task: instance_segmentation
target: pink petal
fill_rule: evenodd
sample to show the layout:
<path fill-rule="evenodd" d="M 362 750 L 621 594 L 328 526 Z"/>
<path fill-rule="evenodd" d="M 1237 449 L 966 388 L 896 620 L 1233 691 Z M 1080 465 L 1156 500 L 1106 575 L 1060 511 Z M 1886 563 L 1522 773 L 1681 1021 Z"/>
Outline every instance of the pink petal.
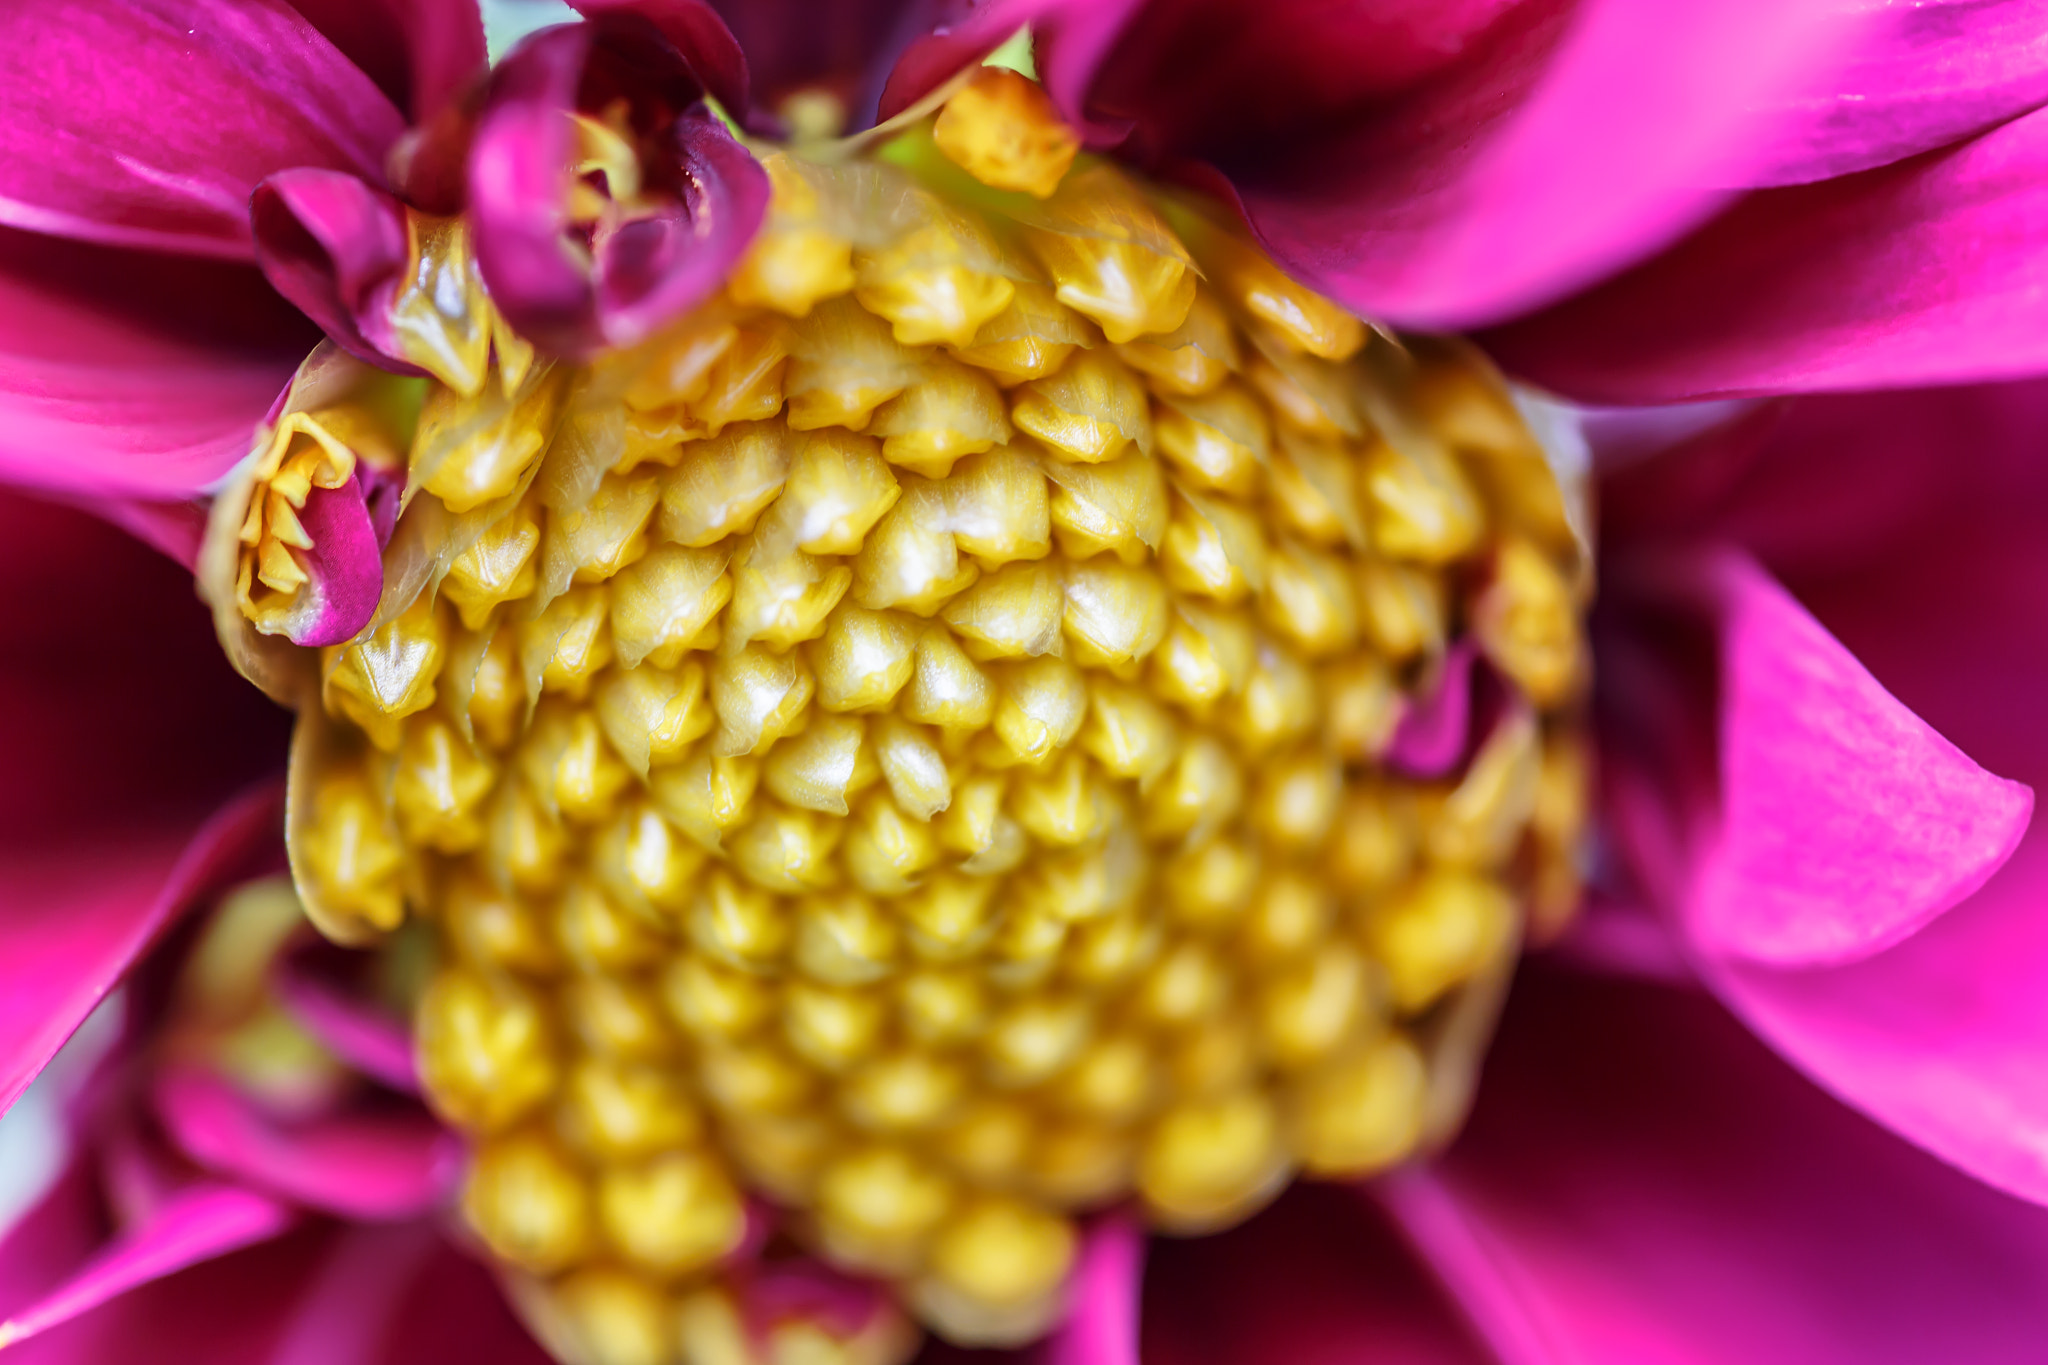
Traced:
<path fill-rule="evenodd" d="M 1586 402 L 1658 403 L 1705 396 L 1937 384 L 2031 374 L 2048 362 L 2048 259 L 2038 249 L 2039 225 L 2048 211 L 2048 110 L 2016 120 L 1959 147 L 1837 180 L 1759 193 L 1655 260 L 1574 300 L 1481 336 L 1506 366 Z"/>
<path fill-rule="evenodd" d="M 2048 1325 L 2048 1214 L 1993 1192 L 1903 1144 L 1811 1087 L 1699 994 L 1536 971 L 1517 984 L 1468 1131 L 1436 1166 L 1384 1181 L 1378 1196 L 1507 1365 L 1708 1365 L 1712 1362 L 1799 1365 L 2033 1361 Z"/>
<path fill-rule="evenodd" d="M 1748 557 L 1730 552 L 1699 563 L 1697 588 L 1717 612 L 1720 649 L 1720 801 L 1717 830 L 1698 860 L 1683 914 L 1694 947 L 1707 954 L 1781 966 L 1813 966 L 1865 957 L 1905 938 L 1971 894 L 2012 854 L 2032 815 L 2030 789 L 1987 773 L 1884 690 L 1864 667 Z"/>
<path fill-rule="evenodd" d="M 1800 183 L 1859 171 L 1944 146 L 2048 103 L 2048 4 L 2040 0 L 1935 0 L 1903 7 L 1865 1 L 1863 23 L 1876 31 L 1830 77 L 1823 91 L 1801 93 L 1792 116 L 1773 120 L 1781 135 L 1774 162 L 1756 183 Z"/>
<path fill-rule="evenodd" d="M 282 794 L 272 785 L 221 805 L 266 770 L 281 770 L 289 719 L 227 668 L 187 573 L 113 528 L 77 512 L 0 493 L 0 673 L 0 1108 L 11 1101 L 164 927 L 208 892 L 277 864 Z"/>
<path fill-rule="evenodd" d="M 874 120 L 880 90 L 899 49 L 920 35 L 931 8 L 914 0 L 841 0 L 822 6 L 798 0 L 717 0 L 716 8 L 743 50 L 754 100 L 771 113 L 788 95 L 810 88 L 829 90 L 847 103 L 850 128 L 865 127 Z"/>
<path fill-rule="evenodd" d="M 1147 1365 L 1356 1365 L 1480 1365 L 1490 1359 L 1470 1338 L 1388 1227 L 1343 1190 L 1331 1186 L 1302 1184 L 1283 1196 L 1272 1208 L 1230 1232 L 1195 1239 L 1158 1239 L 1151 1246 L 1143 1293 L 1142 1356 Z"/>
<path fill-rule="evenodd" d="M 402 359 L 389 312 L 410 253 L 404 206 L 394 197 L 350 174 L 303 167 L 271 176 L 255 189 L 250 207 L 257 259 L 271 285 L 321 326 L 343 348 L 368 363 L 410 374 L 422 372 Z"/>
<path fill-rule="evenodd" d="M 1716 497 L 1691 504 L 1697 531 L 1746 543 L 1901 703 L 1986 766 L 2035 785 L 2048 778 L 2048 729 L 2043 728 L 2035 680 L 2048 675 L 2048 429 L 2048 385 L 2036 384 L 1801 401 L 1754 459 L 1741 462 Z M 1778 1050 L 1869 1115 L 1983 1180 L 2035 1201 L 2048 1202 L 2048 1119 L 2048 844 L 2031 832 L 2011 860 L 1978 891 L 1914 935 L 1872 957 L 1828 969 L 1785 970 L 1700 955 L 1711 985 Z M 1619 524 L 1615 535 L 1660 534 Z"/>
<path fill-rule="evenodd" d="M 132 1291 L 194 1265 L 278 1236 L 292 1225 L 295 1215 L 287 1205 L 249 1190 L 212 1182 L 199 1182 L 158 1206 L 148 1223 L 121 1234 L 36 1301 L 13 1309 L 0 1328 L 0 1344 L 36 1336 Z"/>
<path fill-rule="evenodd" d="M 1042 1365 L 1139 1365 L 1139 1299 L 1145 1255 L 1145 1234 L 1139 1222 L 1127 1212 L 1111 1212 L 1090 1224 L 1071 1285 L 1068 1315 L 1042 1347 Z"/>
<path fill-rule="evenodd" d="M 111 250 L 0 228 L 0 480 L 54 491 L 181 500 L 214 483 L 251 449 L 257 426 L 319 334 L 274 294 L 253 269 L 140 252 Z"/>
<path fill-rule="evenodd" d="M 308 164 L 379 176 L 384 153 L 404 126 L 397 110 L 340 52 L 279 0 L 247 0 L 230 8 L 187 0 L 79 0 L 61 5 L 10 5 L 0 12 L 0 87 L 11 92 L 0 130 L 0 224 L 94 241 L 240 260 L 249 259 L 247 200 L 256 183 L 274 171 Z"/>
<path fill-rule="evenodd" d="M 192 1159 L 215 1172 L 295 1202 L 354 1219 L 387 1220 L 419 1216 L 443 1205 L 451 1194 L 461 1155 L 454 1138 L 417 1107 L 391 1107 L 291 1123 L 269 1117 L 226 1081 L 202 1069 L 183 1067 L 162 1071 L 154 1086 L 155 1109 L 172 1140 Z"/>
<path fill-rule="evenodd" d="M 468 169 L 479 267 L 498 307 L 519 331 L 547 349 L 571 355 L 640 341 L 714 292 L 744 251 L 766 212 L 769 182 L 756 161 L 699 102 L 701 86 L 673 48 L 625 16 L 605 15 L 584 24 L 544 30 L 522 43 L 497 66 Z M 587 254 L 570 243 L 567 119 L 586 85 L 630 96 L 637 127 L 672 144 L 676 184 L 653 188 L 670 197 L 611 228 L 599 228 Z"/>
<path fill-rule="evenodd" d="M 1430 691 L 1410 703 L 1397 724 L 1385 757 L 1391 767 L 1418 776 L 1442 776 L 1456 766 L 1466 753 L 1472 720 L 1472 694 L 1477 650 L 1469 640 L 1461 640 L 1445 653 Z"/>
<path fill-rule="evenodd" d="M 339 1058 L 354 1069 L 401 1094 L 418 1094 L 418 1079 L 408 1022 L 367 1000 L 321 968 L 328 953 L 316 945 L 285 955 L 273 973 L 272 984 L 287 1012 Z M 359 965 L 360 955 L 336 954 L 350 959 L 350 965 Z"/>

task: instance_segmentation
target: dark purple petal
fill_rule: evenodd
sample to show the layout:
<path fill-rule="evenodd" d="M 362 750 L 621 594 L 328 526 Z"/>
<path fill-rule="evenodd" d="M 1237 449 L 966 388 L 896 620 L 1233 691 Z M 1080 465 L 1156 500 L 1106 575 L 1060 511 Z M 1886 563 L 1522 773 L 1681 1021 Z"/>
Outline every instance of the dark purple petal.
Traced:
<path fill-rule="evenodd" d="M 292 6 L 368 76 L 414 125 L 427 122 L 472 82 L 484 76 L 488 62 L 482 18 L 476 0 L 291 0 Z"/>
<path fill-rule="evenodd" d="M 1774 157 L 1754 184 L 1800 183 L 1860 171 L 1942 147 L 2048 103 L 2048 0 L 1924 0 L 1912 6 L 1871 5 L 1866 23 L 1876 30 L 1830 78 L 1823 93 L 1802 92 L 1794 108 L 1769 121 L 1779 134 Z"/>
<path fill-rule="evenodd" d="M 755 101 L 771 112 L 790 94 L 807 89 L 826 89 L 846 103 L 850 129 L 865 127 L 874 120 L 883 85 L 899 55 L 960 7 L 941 0 L 843 0 L 823 7 L 796 0 L 713 0 L 746 55 Z"/>
<path fill-rule="evenodd" d="M 151 253 L 109 249 L 0 228 L 0 480 L 61 493 L 187 499 L 216 481 L 251 450 L 258 426 L 318 334 L 250 268 Z"/>
<path fill-rule="evenodd" d="M 314 320 L 342 347 L 365 362 L 406 373 L 422 373 L 402 359 L 389 311 L 410 255 L 404 208 L 396 198 L 346 173 L 307 168 L 282 172 L 266 179 L 255 191 L 250 206 L 257 259 L 272 286 Z"/>
<path fill-rule="evenodd" d="M 1934 384 L 2029 375 L 2048 363 L 2048 254 L 2041 250 L 2041 224 L 2048 219 L 2048 110 L 2019 119 L 1957 149 L 1823 183 L 1760 192 L 1647 265 L 1554 308 L 1481 336 L 1506 366 L 1570 395 L 1593 402 L 1658 403 L 1707 396 Z"/>
<path fill-rule="evenodd" d="M 415 1217 L 434 1211 L 448 1201 L 461 1162 L 458 1141 L 417 1106 L 394 1106 L 289 1123 L 269 1116 L 227 1081 L 195 1067 L 171 1067 L 158 1074 L 153 1091 L 155 1110 L 171 1140 L 190 1158 L 213 1172 L 289 1201 L 352 1219 L 380 1221 Z"/>
<path fill-rule="evenodd" d="M 2018 1362 L 2035 1360 L 2048 1325 L 2048 1214 L 1994 1192 L 1884 1133 L 1787 1068 L 1699 993 L 1534 970 L 1516 983 L 1467 1132 L 1434 1167 L 1393 1177 L 1379 1188 L 1417 1247 L 1502 1361 L 1590 1364 L 1916 1365 L 1929 1361 Z"/>
<path fill-rule="evenodd" d="M 1369 1361 L 1376 1365 L 1484 1365 L 1492 1359 L 1469 1338 L 1452 1307 L 1440 1296 L 1385 1222 L 1342 1188 L 1302 1182 L 1257 1217 L 1225 1233 L 1189 1239 L 1154 1239 L 1147 1258 L 1141 1316 L 1142 1360 L 1148 1365 L 1338 1365 Z"/>
<path fill-rule="evenodd" d="M 749 59 L 718 7 L 701 0 L 571 0 L 572 7 L 589 19 L 630 16 L 645 20 L 675 49 L 697 82 L 735 117 L 744 117 L 751 104 Z M 799 26 L 814 18 L 826 20 L 829 6 L 823 14 L 784 17 Z"/>
<path fill-rule="evenodd" d="M 498 66 L 470 162 L 469 178 L 479 266 L 494 300 L 514 328 L 546 349 L 572 355 L 640 341 L 711 294 L 743 253 L 767 211 L 767 174 L 697 100 L 698 83 L 673 50 L 621 19 L 547 30 L 524 42 Z M 590 84 L 640 100 L 660 155 L 649 179 L 666 200 L 596 234 L 587 251 L 572 243 L 569 216 L 571 129 L 566 117 Z"/>
<path fill-rule="evenodd" d="M 23 4 L 0 7 L 0 88 L 9 92 L 0 123 L 0 224 L 79 239 L 238 260 L 249 259 L 248 196 L 263 177 L 291 166 L 320 166 L 379 179 L 385 152 L 404 126 L 398 112 L 365 75 L 281 0 L 249 0 L 229 7 L 186 0 L 78 0 L 63 4 Z"/>

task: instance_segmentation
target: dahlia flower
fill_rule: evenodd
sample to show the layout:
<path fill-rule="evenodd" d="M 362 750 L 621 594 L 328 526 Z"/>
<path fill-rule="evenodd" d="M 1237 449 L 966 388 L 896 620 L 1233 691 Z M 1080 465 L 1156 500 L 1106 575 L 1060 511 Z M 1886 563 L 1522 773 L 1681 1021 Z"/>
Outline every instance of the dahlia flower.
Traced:
<path fill-rule="evenodd" d="M 1419 1359 L 1996 1358 L 2030 1350 L 2043 1259 L 2026 897 L 2030 757 L 2011 679 L 2026 656 L 2032 385 L 1577 417 L 1524 383 L 1609 405 L 2003 378 L 2038 371 L 2040 288 L 2024 239 L 2047 89 L 2026 4 L 1843 15 L 1824 3 L 1468 7 L 1339 15 L 1225 3 L 993 3 L 929 25 L 913 10 L 594 0 L 486 67 L 473 7 L 92 2 L 7 15 L 0 449 L 8 496 L 15 792 L 0 1098 L 11 1099 L 124 977 L 122 1036 L 72 1105 L 73 1162 L 0 1252 L 1 1339 L 23 1358 L 392 1359 L 536 1355 L 595 1365 L 905 1358 L 921 1338 L 1120 1360 L 1146 1358 L 1407 1352 Z M 189 569 L 214 626 L 169 603 Z"/>

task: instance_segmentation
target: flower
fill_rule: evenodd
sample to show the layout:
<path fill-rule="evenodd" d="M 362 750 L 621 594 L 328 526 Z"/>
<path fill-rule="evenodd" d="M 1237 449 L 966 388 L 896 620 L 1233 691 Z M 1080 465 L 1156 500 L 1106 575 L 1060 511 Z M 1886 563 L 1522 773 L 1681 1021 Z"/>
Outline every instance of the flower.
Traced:
<path fill-rule="evenodd" d="M 1113 145 L 1152 173 L 1220 193 L 1295 276 L 1373 318 L 1438 328 L 1526 315 L 1487 334 L 1501 353 L 1588 394 L 1664 397 L 1822 383 L 1927 377 L 1962 309 L 1936 288 L 1903 299 L 1917 325 L 1858 340 L 1858 289 L 1794 296 L 1815 348 L 1739 346 L 1741 308 L 1617 357 L 1587 325 L 1670 293 L 1657 261 L 1544 312 L 1527 312 L 1663 245 L 1744 187 L 1823 173 L 1842 202 L 1890 206 L 1862 257 L 1943 245 L 1928 207 L 2026 118 L 1931 159 L 1893 163 L 2024 111 L 2030 81 L 1987 65 L 1971 94 L 1870 121 L 1823 99 L 1848 52 L 1904 90 L 1953 64 L 1924 29 L 1703 4 L 1651 44 L 1619 6 L 1587 4 L 1567 24 L 1525 8 L 1356 32 L 1249 20 L 1232 6 L 992 7 L 910 45 L 878 97 L 897 135 L 751 159 L 699 99 L 707 91 L 748 128 L 822 137 L 831 101 L 764 66 L 777 111 L 754 110 L 734 43 L 700 6 L 595 5 L 585 26 L 536 35 L 469 96 L 414 99 L 409 133 L 365 92 L 385 47 L 266 8 L 206 35 L 281 81 L 325 62 L 334 78 L 253 189 L 251 252 L 330 337 L 268 408 L 263 444 L 213 495 L 200 578 L 236 665 L 300 712 L 289 841 L 309 913 L 338 939 L 372 941 L 427 909 L 456 957 L 422 1001 L 421 1052 L 436 1105 L 477 1141 L 465 1206 L 557 1351 L 607 1360 L 669 1353 L 659 1279 L 719 1274 L 749 1235 L 733 1176 L 811 1214 L 783 1231 L 815 1253 L 890 1279 L 925 1318 L 955 1336 L 1015 1341 L 1062 1322 L 1061 1350 L 1103 1333 L 1132 1234 L 1110 1219 L 1080 1253 L 1047 1202 L 1093 1203 L 1128 1189 L 1126 1138 L 1034 1147 L 1029 1201 L 997 1188 L 1016 1160 L 955 1169 L 832 1129 L 822 1170 L 796 1093 L 866 1059 L 871 978 L 906 931 L 862 901 L 809 898 L 835 845 L 863 890 L 896 900 L 924 959 L 979 952 L 982 873 L 1016 869 L 1026 831 L 1052 854 L 1024 868 L 987 977 L 939 969 L 917 1017 L 982 1019 L 946 992 L 1019 990 L 989 1055 L 995 1086 L 1040 1084 L 1087 1034 L 1083 993 L 1037 989 L 1073 920 L 1126 911 L 1151 866 L 1124 803 L 1143 798 L 1151 840 L 1233 820 L 1231 775 L 1266 756 L 1243 827 L 1266 853 L 1326 839 L 1335 801 L 1359 815 L 1333 886 L 1419 803 L 1438 870 L 1363 904 L 1368 959 L 1322 919 L 1310 862 L 1260 888 L 1247 952 L 1307 950 L 1300 975 L 1262 984 L 1259 1081 L 1242 1085 L 1243 1028 L 1200 1029 L 1166 1071 L 1173 1104 L 1146 1130 L 1135 1181 L 1153 1220 L 1189 1228 L 1240 1217 L 1298 1160 L 1330 1173 L 1376 1169 L 1454 1121 L 1514 928 L 1507 896 L 1569 908 L 1582 530 L 1515 409 L 1467 351 L 1381 334 L 1297 284 L 1199 202 L 1160 202 L 1078 144 Z M 1612 885 L 1670 905 L 1707 980 L 1765 1021 L 1744 964 L 1815 967 L 1890 949 L 1985 881 L 2017 841 L 2031 803 L 1906 716 L 1760 570 L 1727 553 L 1631 566 L 1616 611 L 1656 600 L 1656 632 L 1618 635 L 1622 708 L 1685 702 L 1635 646 L 1725 625 L 1720 772 L 1677 719 L 1647 729 L 1676 756 L 1648 782 L 1619 750 L 1610 827 L 1633 875 Z M 189 554 L 196 528 L 117 472 L 150 439 L 193 468 L 238 451 L 232 413 L 264 372 L 249 354 L 170 414 L 87 444 L 82 473 L 38 478 Z M 125 259 L 20 236 L 23 257 L 121 282 L 136 243 L 235 253 L 236 225 L 148 198 L 82 220 L 71 192 L 95 182 L 32 144 L 17 170 L 31 230 L 84 222 Z M 1210 724 L 1201 677 L 1231 677 L 1228 619 L 1181 605 L 1188 667 L 1130 687 L 1172 626 L 1151 558 L 1180 592 L 1228 603 L 1252 585 L 1246 540 L 1276 533 L 1247 687 L 1196 766 L 1172 755 L 1161 699 Z M 1829 1026 L 1758 1025 L 1813 1070 L 1924 1143 L 2011 1185 L 2000 1134 L 1950 1123 Z M 633 920 L 639 902 L 683 919 L 670 994 L 719 1122 L 706 1140 L 617 1064 L 667 1059 L 668 1033 L 640 975 L 678 930 Z M 544 1038 L 558 953 L 577 966 L 559 1001 L 585 1052 L 572 1084 L 623 1097 L 632 1133 L 528 1123 L 563 1082 Z M 1476 1308 L 1487 1287 L 1454 1276 L 1460 1190 L 1423 1171 L 1385 1181 L 1380 1198 Z M 1165 1018 L 1230 974 L 1194 934 L 1121 1004 Z M 63 334 L 99 365 L 160 360 L 121 300 Z M 1227 838 L 1192 848 L 1171 903 L 1239 913 Z M 807 984 L 771 1005 L 790 1050 L 745 1041 L 796 905 Z M 1027 17 L 1037 23 L 1048 97 L 1021 76 L 952 74 Z M 1084 1108 L 1146 1076 L 1147 1042 L 1108 1037 L 1070 1087 Z M 1320 689 L 1352 759 L 1426 784 L 1362 777 L 1319 749 L 1278 749 Z M 886 1127 L 942 1088 L 929 1060 L 874 1092 L 855 1125 Z M 962 878 L 912 882 L 956 781 Z M 994 658 L 1007 707 L 942 748 L 912 724 L 959 722 Z M 1441 1046 L 1358 1028 L 1365 974 L 1383 974 L 1403 1025 Z M 1626 56 L 1639 119 L 1587 128 Z M 1180 542 L 1146 442 L 1155 436 L 1188 487 Z M 22 404 L 37 435 L 73 394 L 38 377 Z M 879 775 L 861 769 L 869 707 L 887 704 L 917 671 L 909 710 L 873 721 Z M 1645 935 L 1604 914 L 1572 943 L 1582 956 Z M 1861 742 L 1816 733 L 1796 705 L 1814 689 Z M 1678 77 L 1739 51 L 1714 100 Z M 1787 827 L 1831 850 L 1816 872 L 1783 855 Z M 1717 257 L 1713 224 L 1677 248 L 1701 274 Z M 891 795 L 848 829 L 849 795 L 878 779 Z M 92 49 L 178 38 L 154 19 Z M 23 19 L 32 56 L 78 40 Z M 1252 459 L 1278 413 L 1283 438 L 1269 476 Z M 1358 574 L 1378 653 L 1344 654 L 1360 636 Z M 2003 256 L 1968 284 L 1992 292 L 2017 275 Z M 1034 540 L 1028 490 L 1060 504 Z M 1437 629 L 1454 589 L 1469 639 Z M 1049 453 L 1018 459 L 1012 423 Z"/>

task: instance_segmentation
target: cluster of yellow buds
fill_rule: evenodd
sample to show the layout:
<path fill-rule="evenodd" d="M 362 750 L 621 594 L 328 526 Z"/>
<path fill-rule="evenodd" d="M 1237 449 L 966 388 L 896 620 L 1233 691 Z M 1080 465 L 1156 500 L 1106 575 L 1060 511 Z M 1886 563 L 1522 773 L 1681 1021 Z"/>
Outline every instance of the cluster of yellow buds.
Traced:
<path fill-rule="evenodd" d="M 421 1068 L 435 1107 L 474 1141 L 466 1218 L 493 1254 L 530 1276 L 580 1356 L 608 1365 L 711 1359 L 687 1343 L 762 1200 L 782 1236 L 839 1267 L 885 1281 L 915 1318 L 958 1342 L 1019 1342 L 1057 1320 L 1083 1213 L 1135 1198 L 1155 1227 L 1194 1232 L 1244 1218 L 1296 1174 L 1355 1177 L 1399 1162 L 1454 1121 L 1474 1030 L 1523 940 L 1570 906 L 1585 773 L 1573 713 L 1585 679 L 1583 525 L 1506 388 L 1454 344 L 1382 334 L 1288 279 L 1247 238 L 1077 152 L 1035 84 L 993 68 L 870 157 L 771 153 L 772 217 L 723 295 L 648 344 L 577 366 L 525 359 L 499 382 L 430 385 L 410 447 L 410 478 L 379 619 L 359 640 L 325 650 L 293 770 L 293 866 L 315 915 L 345 937 L 430 921 L 444 956 L 417 1014 Z M 1387 760 L 1404 723 L 1475 649 L 1504 693 L 1445 772 L 1406 776 Z M 836 1340 L 841 1360 L 885 1354 L 887 1334 Z"/>

